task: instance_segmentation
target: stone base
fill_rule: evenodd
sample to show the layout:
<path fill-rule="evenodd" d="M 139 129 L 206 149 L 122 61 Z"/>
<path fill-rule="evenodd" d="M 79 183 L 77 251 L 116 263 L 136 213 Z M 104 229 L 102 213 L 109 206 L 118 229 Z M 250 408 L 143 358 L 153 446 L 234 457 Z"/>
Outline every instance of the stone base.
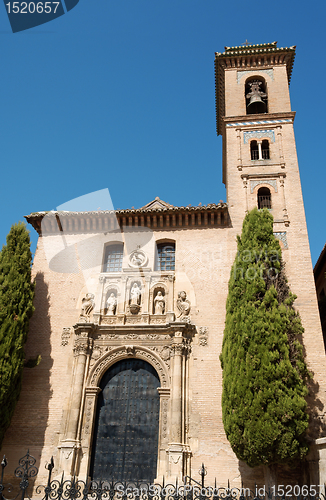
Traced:
<path fill-rule="evenodd" d="M 80 449 L 80 445 L 79 441 L 75 440 L 63 440 L 58 447 L 59 451 L 59 463 L 58 470 L 64 472 L 64 477 L 71 476 L 75 475 L 76 462 L 78 454 L 78 450 Z"/>

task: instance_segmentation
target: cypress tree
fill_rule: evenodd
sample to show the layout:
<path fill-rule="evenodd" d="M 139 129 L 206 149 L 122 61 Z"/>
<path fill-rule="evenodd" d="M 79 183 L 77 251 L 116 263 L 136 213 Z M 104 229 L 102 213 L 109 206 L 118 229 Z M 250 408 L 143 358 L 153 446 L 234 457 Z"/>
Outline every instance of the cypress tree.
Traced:
<path fill-rule="evenodd" d="M 0 256 L 0 447 L 6 430 L 9 426 L 11 418 L 20 394 L 24 359 L 24 345 L 26 341 L 29 325 L 29 320 L 33 313 L 34 285 L 31 281 L 31 268 L 32 254 L 31 256 L 29 234 L 24 223 L 20 222 L 13 225 L 7 237 L 7 244 L 3 246 Z"/>
<path fill-rule="evenodd" d="M 238 235 L 238 252 L 231 272 L 226 310 L 226 318 L 222 351 L 220 358 L 223 371 L 223 388 L 222 401 L 223 423 L 227 437 L 236 456 L 251 466 L 280 464 L 285 463 L 293 464 L 307 454 L 308 450 L 304 437 L 308 424 L 307 404 L 305 400 L 307 393 L 307 380 L 310 376 L 304 360 L 301 339 L 303 331 L 300 318 L 293 306 L 296 296 L 291 293 L 285 275 L 280 246 L 273 234 L 273 218 L 267 209 L 260 211 L 254 208 L 244 219 L 241 238 Z"/>

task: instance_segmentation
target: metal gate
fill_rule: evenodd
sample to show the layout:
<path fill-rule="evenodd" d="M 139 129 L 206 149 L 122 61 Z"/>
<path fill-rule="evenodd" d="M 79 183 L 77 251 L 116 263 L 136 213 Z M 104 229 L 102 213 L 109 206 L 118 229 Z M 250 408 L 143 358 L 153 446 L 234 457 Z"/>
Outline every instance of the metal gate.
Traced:
<path fill-rule="evenodd" d="M 137 480 L 152 482 L 156 476 L 158 445 L 159 413 L 159 394 L 157 390 L 160 384 L 158 374 L 150 364 L 142 360 L 136 359 L 126 359 L 116 363 L 104 374 L 100 386 L 102 390 L 98 397 L 97 414 L 93 442 L 92 465 L 92 479 L 97 480 L 109 478 L 116 481 L 132 481 Z"/>

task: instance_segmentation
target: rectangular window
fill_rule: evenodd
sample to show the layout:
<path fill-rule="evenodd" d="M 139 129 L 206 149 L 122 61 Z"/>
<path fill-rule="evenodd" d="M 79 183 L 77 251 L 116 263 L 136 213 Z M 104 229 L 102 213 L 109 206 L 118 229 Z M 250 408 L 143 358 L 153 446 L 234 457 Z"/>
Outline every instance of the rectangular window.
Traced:
<path fill-rule="evenodd" d="M 105 267 L 104 271 L 107 272 L 120 272 L 122 268 L 123 252 L 123 246 L 124 245 L 121 244 L 117 245 L 112 245 L 108 246 L 106 252 Z"/>
<path fill-rule="evenodd" d="M 159 244 L 157 247 L 157 261 L 156 270 L 165 271 L 175 271 L 175 245 L 172 243 L 166 243 L 164 244 Z"/>

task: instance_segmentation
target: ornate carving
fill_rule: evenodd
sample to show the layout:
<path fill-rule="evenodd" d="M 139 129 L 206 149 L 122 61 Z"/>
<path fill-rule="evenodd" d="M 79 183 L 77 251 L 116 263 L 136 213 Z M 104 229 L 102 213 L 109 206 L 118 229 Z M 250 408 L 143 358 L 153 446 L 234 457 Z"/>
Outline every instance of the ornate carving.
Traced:
<path fill-rule="evenodd" d="M 85 434 L 90 434 L 91 421 L 92 413 L 93 402 L 91 398 L 87 398 L 86 409 L 86 417 L 84 430 Z"/>
<path fill-rule="evenodd" d="M 80 342 L 76 343 L 73 349 L 74 356 L 78 356 L 82 354 L 85 355 L 87 355 L 88 351 L 88 341 L 84 342 Z"/>
<path fill-rule="evenodd" d="M 140 249 L 140 246 L 137 246 L 137 249 L 132 252 L 131 253 L 129 257 L 129 266 L 133 268 L 139 268 L 143 267 L 147 264 L 148 258 L 144 251 Z"/>
<path fill-rule="evenodd" d="M 102 354 L 102 349 L 98 346 L 96 345 L 93 350 L 92 354 L 92 358 L 95 360 L 99 358 Z"/>
<path fill-rule="evenodd" d="M 171 355 L 171 350 L 169 346 L 164 346 L 161 350 L 161 356 L 164 361 L 168 361 L 170 359 Z"/>
<path fill-rule="evenodd" d="M 181 344 L 172 344 L 171 348 L 173 351 L 174 355 L 177 355 L 182 356 L 184 352 L 185 347 L 183 343 L 179 343 Z"/>
<path fill-rule="evenodd" d="M 64 327 L 61 336 L 61 344 L 62 346 L 66 346 L 68 344 L 71 332 L 71 328 L 69 327 Z"/>
<path fill-rule="evenodd" d="M 282 241 L 283 245 L 284 245 L 284 249 L 288 249 L 287 235 L 286 232 L 273 232 L 274 236 L 281 241 Z"/>
<path fill-rule="evenodd" d="M 262 139 L 267 137 L 271 139 L 271 142 L 275 142 L 275 134 L 273 130 L 255 130 L 253 131 L 245 131 L 243 134 L 244 140 L 244 144 L 247 144 L 250 140 L 255 139 Z"/>
<path fill-rule="evenodd" d="M 116 324 L 117 322 L 117 317 L 102 317 L 101 320 L 101 324 Z"/>
<path fill-rule="evenodd" d="M 171 453 L 169 455 L 169 462 L 172 463 L 176 464 L 181 460 L 182 454 L 180 453 L 176 455 L 175 453 L 175 455 Z"/>
<path fill-rule="evenodd" d="M 124 346 L 125 348 L 125 350 L 128 356 L 134 356 L 135 352 L 135 347 L 132 345 L 128 345 Z"/>
<path fill-rule="evenodd" d="M 167 373 L 165 368 L 163 362 L 158 359 L 157 355 L 156 355 L 145 348 L 138 346 L 127 346 L 123 347 L 120 347 L 104 356 L 98 363 L 92 371 L 90 377 L 90 382 L 93 387 L 96 386 L 103 373 L 116 361 L 120 359 L 124 359 L 126 356 L 126 347 L 133 347 L 133 356 L 148 361 L 156 370 L 160 378 L 161 383 L 161 387 L 167 387 L 168 381 Z"/>
<path fill-rule="evenodd" d="M 165 316 L 160 318 L 158 317 L 151 317 L 150 322 L 152 324 L 166 324 L 166 318 Z"/>
<path fill-rule="evenodd" d="M 275 179 L 262 179 L 260 180 L 251 180 L 250 182 L 251 192 L 252 194 L 254 190 L 257 185 L 263 184 L 267 184 L 273 187 L 276 193 L 278 191 L 277 188 L 277 183 Z"/>
<path fill-rule="evenodd" d="M 190 301 L 187 299 L 187 295 L 185 291 L 180 291 L 178 294 L 177 304 L 177 308 L 179 312 L 178 319 L 179 321 L 183 321 L 188 322 L 190 321 L 189 315 L 191 307 Z"/>
<path fill-rule="evenodd" d="M 126 323 L 129 324 L 142 323 L 143 321 L 142 317 L 140 316 L 131 316 L 126 318 Z"/>
<path fill-rule="evenodd" d="M 166 346 L 162 347 L 152 346 L 153 347 L 149 347 L 152 351 L 156 352 L 160 355 L 161 359 L 165 362 L 168 367 L 169 368 L 170 368 L 171 348 L 170 346 Z"/>
<path fill-rule="evenodd" d="M 128 334 L 124 336 L 126 339 L 138 339 L 140 338 L 139 335 L 135 334 L 131 334 L 133 333 L 129 334 Z"/>
<path fill-rule="evenodd" d="M 99 282 L 101 283 L 105 283 L 106 279 L 106 277 L 105 276 L 101 276 L 100 274 L 99 278 Z"/>
<path fill-rule="evenodd" d="M 116 334 L 110 333 L 112 334 L 99 334 L 98 337 L 99 340 L 105 340 L 118 338 L 118 335 Z"/>
<path fill-rule="evenodd" d="M 208 328 L 206 327 L 199 327 L 199 345 L 202 346 L 207 346 L 208 342 Z"/>
<path fill-rule="evenodd" d="M 90 315 L 93 310 L 95 305 L 94 298 L 94 294 L 90 293 L 87 293 L 85 297 L 82 300 L 82 306 L 80 315 L 79 322 L 90 322 Z"/>
<path fill-rule="evenodd" d="M 162 401 L 162 436 L 164 440 L 167 438 L 167 423 L 168 405 L 168 401 L 164 398 Z"/>

